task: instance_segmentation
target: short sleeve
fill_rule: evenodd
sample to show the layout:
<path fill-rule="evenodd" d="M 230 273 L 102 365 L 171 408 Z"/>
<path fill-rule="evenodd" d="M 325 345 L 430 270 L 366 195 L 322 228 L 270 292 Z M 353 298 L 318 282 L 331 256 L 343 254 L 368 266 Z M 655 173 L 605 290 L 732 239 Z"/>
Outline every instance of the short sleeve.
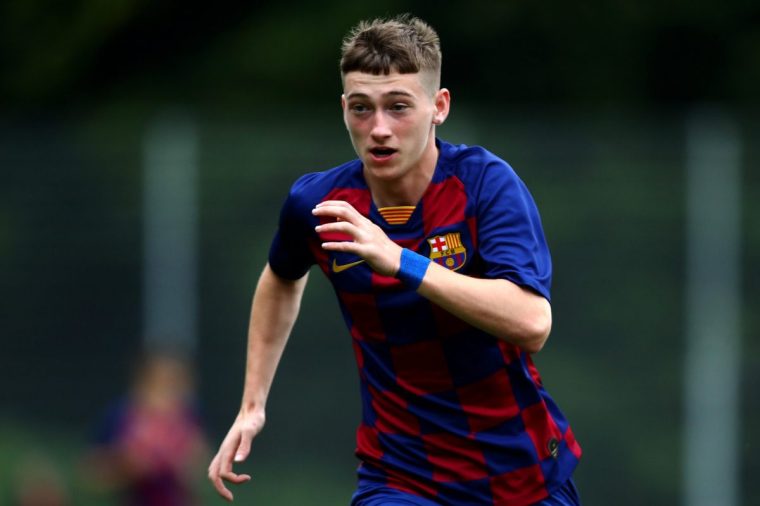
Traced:
<path fill-rule="evenodd" d="M 271 268 L 278 276 L 293 280 L 302 278 L 315 262 L 310 250 L 308 241 L 313 231 L 310 226 L 311 207 L 299 190 L 304 184 L 304 180 L 300 180 L 293 185 L 281 210 L 278 227 L 270 247 L 268 260 Z"/>
<path fill-rule="evenodd" d="M 536 205 L 526 186 L 509 165 L 503 161 L 489 163 L 486 167 L 480 187 L 477 206 L 478 240 L 479 253 L 484 263 L 484 275 L 488 278 L 502 278 L 531 289 L 550 300 L 550 294 L 552 270 L 551 259 Z"/>

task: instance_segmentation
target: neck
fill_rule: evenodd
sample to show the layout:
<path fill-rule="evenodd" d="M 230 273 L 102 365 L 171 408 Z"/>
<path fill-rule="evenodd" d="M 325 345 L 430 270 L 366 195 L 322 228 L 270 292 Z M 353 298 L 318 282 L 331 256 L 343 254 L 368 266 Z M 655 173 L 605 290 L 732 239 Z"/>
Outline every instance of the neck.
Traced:
<path fill-rule="evenodd" d="M 387 181 L 380 181 L 366 178 L 374 202 L 377 208 L 399 206 L 416 206 L 428 187 L 433 177 L 438 159 L 438 149 L 433 140 L 426 149 L 417 166 L 398 179 Z"/>

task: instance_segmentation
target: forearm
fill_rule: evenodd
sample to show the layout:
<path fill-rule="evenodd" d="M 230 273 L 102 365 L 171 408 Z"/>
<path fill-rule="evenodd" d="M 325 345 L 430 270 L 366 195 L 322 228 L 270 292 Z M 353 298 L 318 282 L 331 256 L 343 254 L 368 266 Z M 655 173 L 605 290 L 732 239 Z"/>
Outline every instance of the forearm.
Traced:
<path fill-rule="evenodd" d="M 479 279 L 456 273 L 431 261 L 419 289 L 418 293 L 469 324 L 532 353 L 540 351 L 550 332 L 552 319 L 550 304 L 544 297 L 504 279 Z"/>
<path fill-rule="evenodd" d="M 417 289 L 420 294 L 466 322 L 497 337 L 514 344 L 529 352 L 534 353 L 540 350 L 548 337 L 551 326 L 551 307 L 544 297 L 504 279 L 477 279 L 457 273 L 430 261 L 421 284 Z M 337 232 L 350 235 L 354 241 L 330 241 L 322 243 L 322 247 L 329 251 L 349 252 L 362 257 L 379 274 L 389 276 L 397 275 L 401 264 L 402 248 L 388 238 L 381 228 L 360 214 L 349 204 L 343 201 L 326 201 L 317 205 L 312 211 L 314 215 L 337 218 L 335 222 L 321 224 L 314 229 L 319 233 Z"/>
<path fill-rule="evenodd" d="M 279 362 L 299 311 L 301 298 L 305 287 L 308 275 L 296 281 L 286 280 L 276 275 L 267 264 L 260 277 L 253 299 L 248 334 L 247 362 L 241 411 L 259 411 L 263 413 L 270 388 Z"/>

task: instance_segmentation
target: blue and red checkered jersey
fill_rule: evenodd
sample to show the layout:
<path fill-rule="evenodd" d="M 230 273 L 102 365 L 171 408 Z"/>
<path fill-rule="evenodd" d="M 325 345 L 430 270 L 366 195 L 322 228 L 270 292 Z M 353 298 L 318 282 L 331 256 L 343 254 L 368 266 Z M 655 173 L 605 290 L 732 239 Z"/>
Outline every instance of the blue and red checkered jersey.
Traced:
<path fill-rule="evenodd" d="M 359 371 L 362 400 L 362 421 L 357 431 L 357 455 L 361 462 L 358 472 L 360 490 L 374 487 L 399 489 L 444 504 L 491 505 L 528 505 L 545 498 L 569 479 L 582 453 L 563 414 L 544 388 L 530 355 L 516 346 L 465 323 L 394 278 L 379 275 L 353 254 L 322 250 L 321 242 L 351 239 L 341 234 L 317 234 L 313 228 L 325 219 L 312 216 L 314 205 L 327 200 L 345 200 L 384 231 L 394 242 L 460 274 L 481 278 L 501 278 L 528 288 L 549 299 L 552 267 L 536 204 L 522 181 L 506 162 L 482 148 L 448 144 L 438 139 L 439 159 L 431 182 L 416 207 L 376 208 L 364 178 L 360 159 L 327 171 L 305 175 L 294 184 L 281 211 L 279 227 L 270 249 L 269 264 L 277 276 L 297 280 L 316 263 L 333 285 L 352 340 Z"/>

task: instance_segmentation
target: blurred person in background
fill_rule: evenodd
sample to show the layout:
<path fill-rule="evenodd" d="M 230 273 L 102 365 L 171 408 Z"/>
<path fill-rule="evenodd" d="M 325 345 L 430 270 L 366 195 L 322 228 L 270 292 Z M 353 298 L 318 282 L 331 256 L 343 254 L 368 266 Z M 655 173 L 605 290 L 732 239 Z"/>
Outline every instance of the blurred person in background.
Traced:
<path fill-rule="evenodd" d="M 171 353 L 145 355 L 136 368 L 130 391 L 127 396 L 110 407 L 97 427 L 92 447 L 85 461 L 86 478 L 89 485 L 100 491 L 119 493 L 123 504 L 129 506 L 174 506 L 198 504 L 195 491 L 208 450 L 195 403 L 192 373 L 186 362 Z"/>
<path fill-rule="evenodd" d="M 343 118 L 358 158 L 331 170 L 302 176 L 293 186 L 281 212 L 279 226 L 252 301 L 244 395 L 240 411 L 209 467 L 209 478 L 223 498 L 234 499 L 223 480 L 240 485 L 251 477 L 233 472 L 233 463 L 247 459 L 253 439 L 264 426 L 266 401 L 278 363 L 294 323 L 311 266 L 317 264 L 333 285 L 353 341 L 360 377 L 363 411 L 357 434 L 358 484 L 352 506 L 407 505 L 489 505 L 508 506 L 580 504 L 571 476 L 582 454 L 568 423 L 544 388 L 530 355 L 542 349 L 551 328 L 550 303 L 551 261 L 536 206 L 526 187 L 507 163 L 483 148 L 449 144 L 436 138 L 436 129 L 449 115 L 450 91 L 440 87 L 441 55 L 437 33 L 422 20 L 402 15 L 394 19 L 359 23 L 344 40 L 341 64 Z"/>

